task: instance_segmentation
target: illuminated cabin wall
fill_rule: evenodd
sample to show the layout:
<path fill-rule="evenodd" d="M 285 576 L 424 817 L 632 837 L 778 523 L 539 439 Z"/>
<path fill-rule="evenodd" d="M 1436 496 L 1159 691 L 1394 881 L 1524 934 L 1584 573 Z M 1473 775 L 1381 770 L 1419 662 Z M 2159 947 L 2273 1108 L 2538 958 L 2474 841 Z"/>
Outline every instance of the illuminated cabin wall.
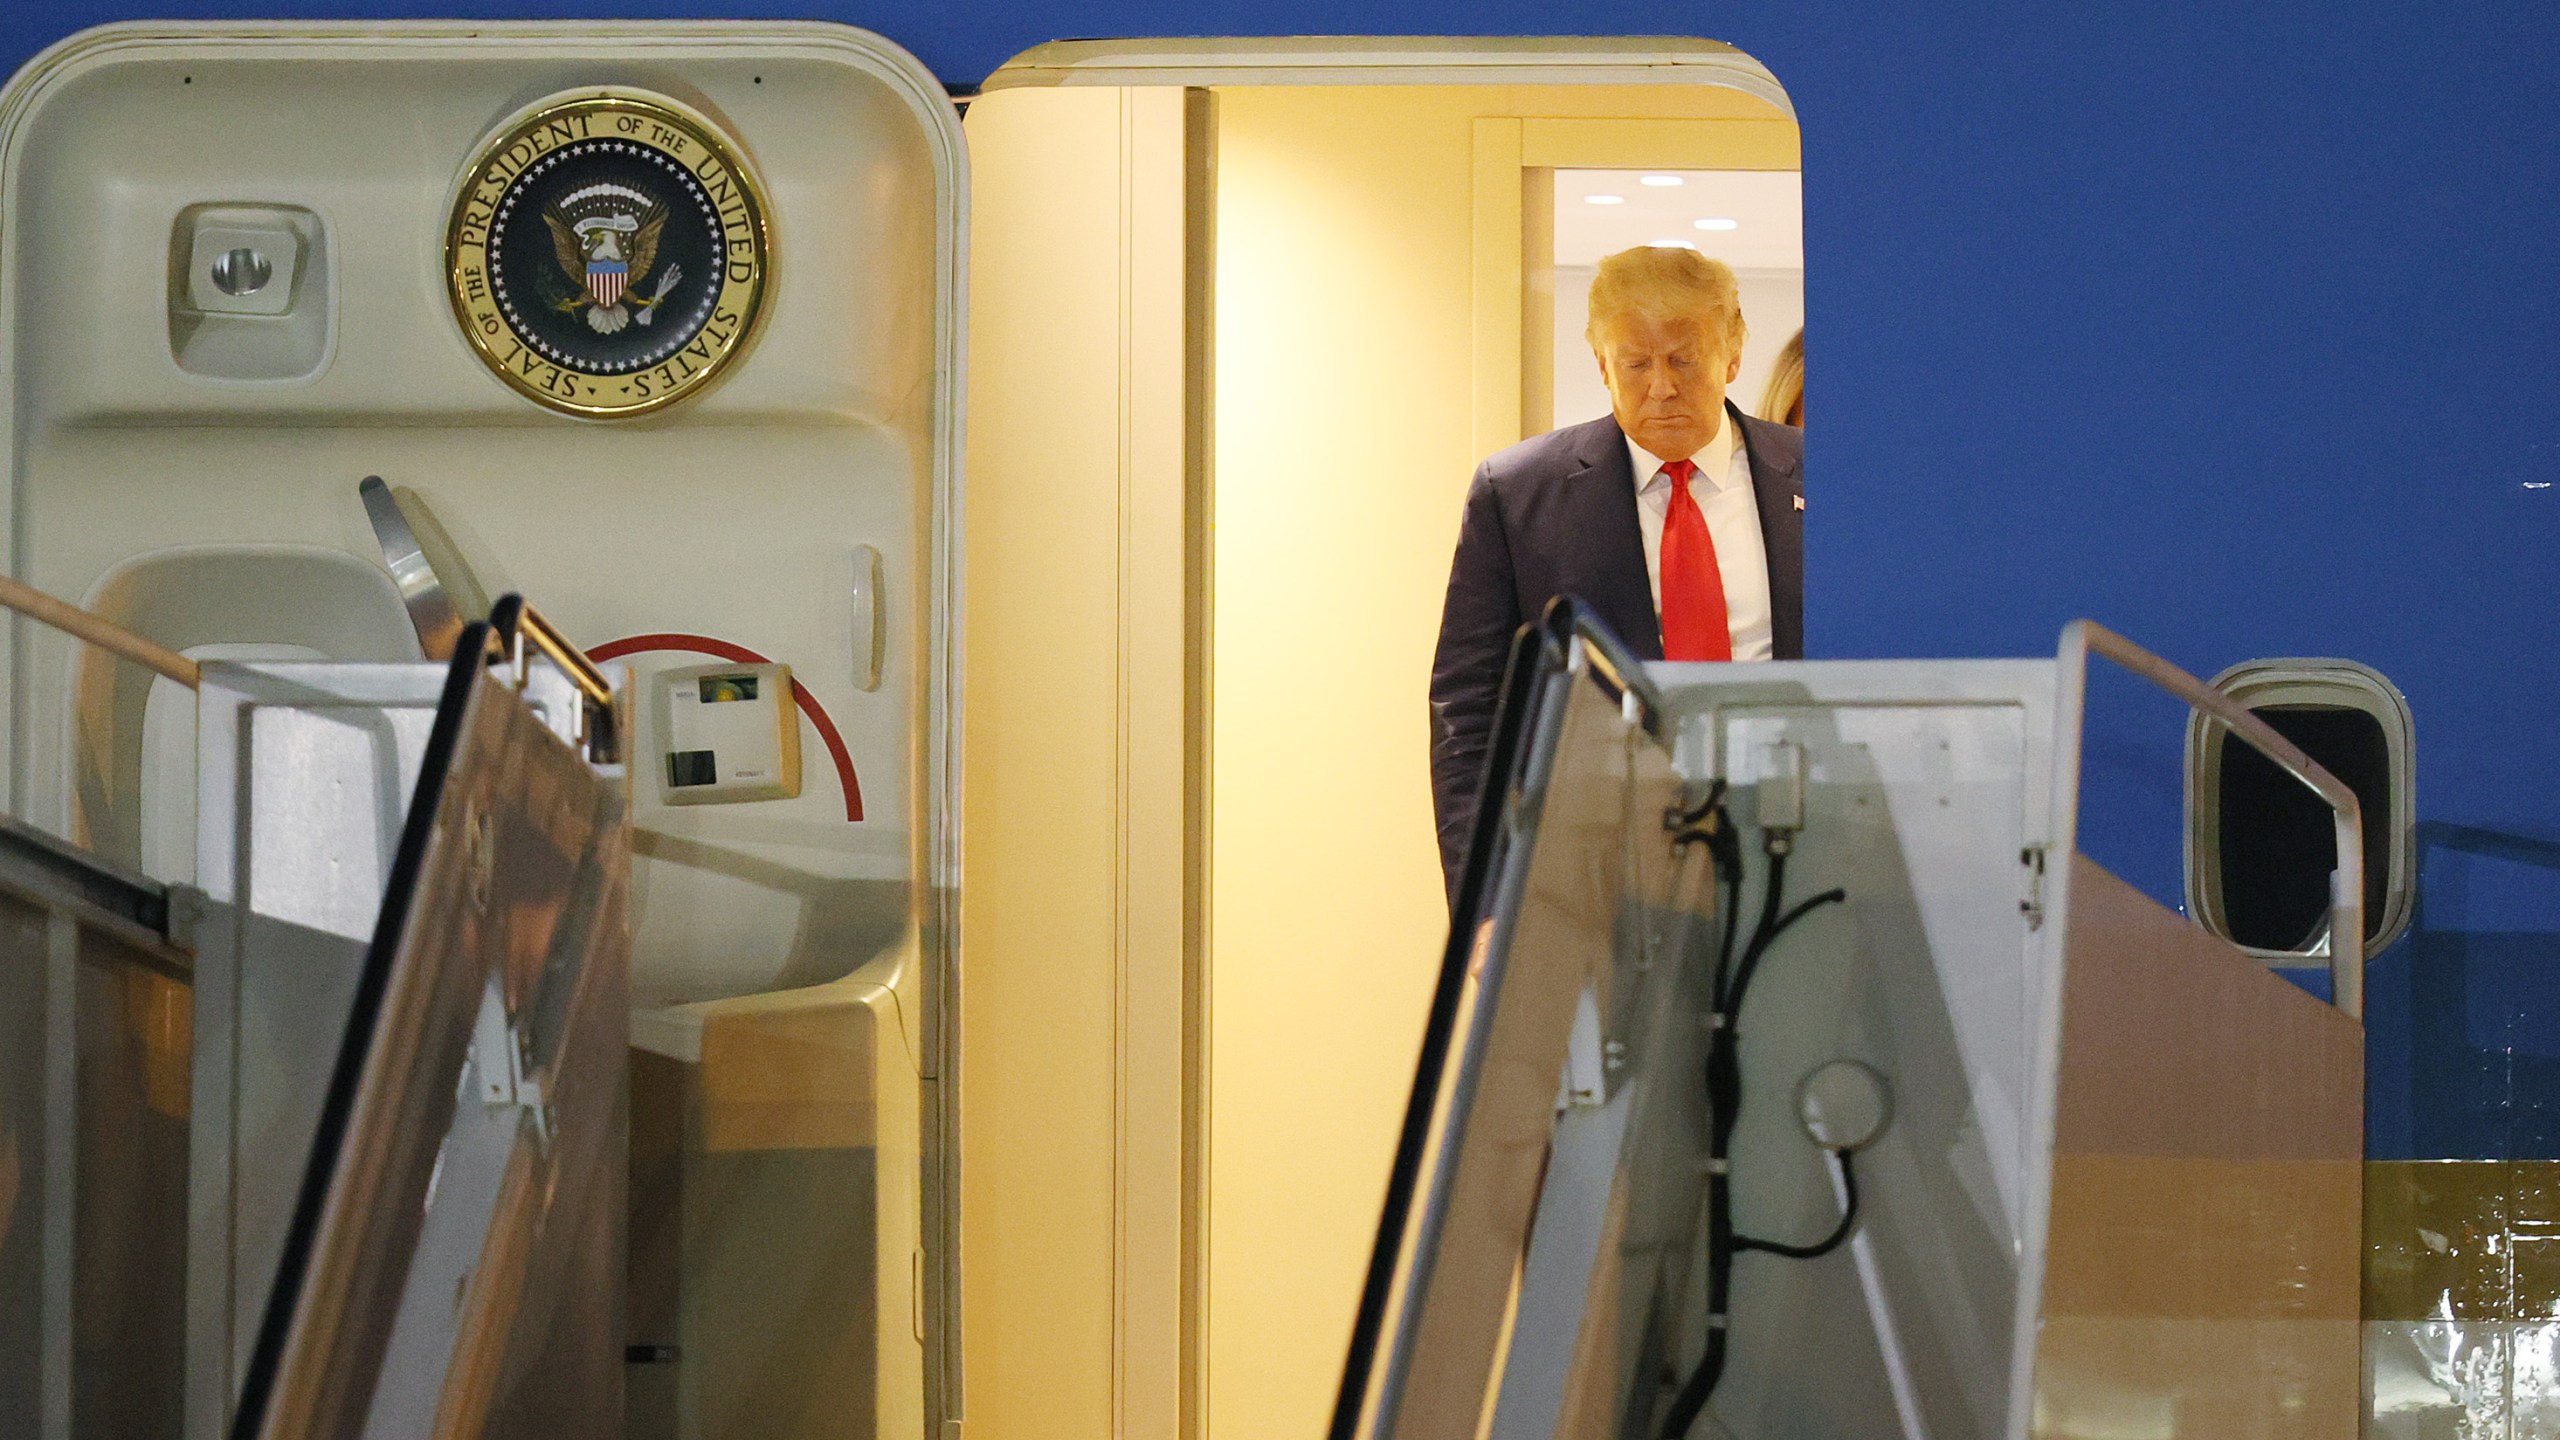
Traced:
<path fill-rule="evenodd" d="M 966 609 L 965 760 L 962 1196 L 964 1395 L 971 1434 L 1032 1440 L 1174 1436 L 1180 1425 L 1185 1226 L 1186 998 L 1196 957 L 1198 630 L 1187 596 L 1203 466 L 1190 443 L 1199 387 L 1187 377 L 1204 313 L 1187 288 L 1189 127 L 1182 90 L 1158 87 L 1010 91 L 987 96 L 968 115 L 974 205 Z"/>
<path fill-rule="evenodd" d="M 1464 489 L 1489 443 L 1519 435 L 1487 434 L 1482 394 L 1519 393 L 1519 328 L 1480 345 L 1475 273 L 1481 248 L 1521 245 L 1520 228 L 1479 230 L 1481 120 L 1514 117 L 1625 119 L 1639 124 L 1573 131 L 1581 145 L 1620 144 L 1618 164 L 1796 164 L 1793 126 L 1772 108 L 1734 92 L 1694 86 L 1236 88 L 1218 92 L 1210 969 L 1208 977 L 1207 1422 L 1213 1440 L 1295 1440 L 1321 1433 L 1331 1404 L 1446 927 L 1427 773 L 1426 681 Z M 1679 153 L 1646 154 L 1647 123 L 1671 116 L 1728 120 L 1733 155 L 1699 154 L 1696 129 L 1671 137 Z"/>
<path fill-rule="evenodd" d="M 1498 88 L 1227 88 L 1189 101 L 1169 88 L 1000 89 L 975 102 L 966 123 L 974 170 L 967 606 L 963 1215 L 968 1424 L 993 1437 L 1173 1436 L 1186 1420 L 1217 1440 L 1318 1434 L 1331 1401 L 1446 923 L 1430 819 L 1423 687 L 1463 488 L 1483 452 L 1518 435 L 1523 363 L 1520 204 L 1486 206 L 1488 176 L 1518 192 L 1533 143 L 1617 146 L 1601 163 L 1643 163 L 1667 116 L 1699 121 L 1654 163 L 1795 165 L 1794 126 L 1761 102 L 1705 87 Z M 1487 332 L 1485 260 L 1509 264 L 1493 319 Z"/>

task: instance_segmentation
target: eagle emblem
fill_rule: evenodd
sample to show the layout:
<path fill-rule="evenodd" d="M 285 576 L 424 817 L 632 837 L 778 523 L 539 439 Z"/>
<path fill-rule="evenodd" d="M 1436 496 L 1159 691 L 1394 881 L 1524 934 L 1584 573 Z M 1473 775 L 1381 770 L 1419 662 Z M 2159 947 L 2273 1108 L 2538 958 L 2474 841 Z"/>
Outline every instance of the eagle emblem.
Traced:
<path fill-rule="evenodd" d="M 487 136 L 464 171 L 446 222 L 445 287 L 465 341 L 498 380 L 531 403 L 571 416 L 601 420 L 651 413 L 704 390 L 741 358 L 764 313 L 772 260 L 771 222 L 763 187 L 733 138 L 680 103 L 644 91 L 588 88 L 537 100 Z"/>
<path fill-rule="evenodd" d="M 645 327 L 682 278 L 681 266 L 670 265 L 644 295 L 640 288 L 651 276 L 667 214 L 664 206 L 638 189 L 615 183 L 598 183 L 571 192 L 543 212 L 560 269 L 573 287 L 568 297 L 555 303 L 562 313 L 582 312 L 586 324 L 599 334 L 613 335 L 635 321 Z"/>

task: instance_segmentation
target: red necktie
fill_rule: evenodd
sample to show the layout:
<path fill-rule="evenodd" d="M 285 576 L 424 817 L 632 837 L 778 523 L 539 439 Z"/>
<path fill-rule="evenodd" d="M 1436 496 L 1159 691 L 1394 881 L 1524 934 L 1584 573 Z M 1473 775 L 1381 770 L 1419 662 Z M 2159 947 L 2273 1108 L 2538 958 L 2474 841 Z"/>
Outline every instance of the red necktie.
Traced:
<path fill-rule="evenodd" d="M 1664 464 L 1662 473 L 1671 480 L 1669 503 L 1660 544 L 1660 613 L 1665 659 L 1727 661 L 1733 659 L 1728 617 L 1720 570 L 1708 527 L 1688 485 L 1697 468 L 1693 461 L 1684 459 Z"/>

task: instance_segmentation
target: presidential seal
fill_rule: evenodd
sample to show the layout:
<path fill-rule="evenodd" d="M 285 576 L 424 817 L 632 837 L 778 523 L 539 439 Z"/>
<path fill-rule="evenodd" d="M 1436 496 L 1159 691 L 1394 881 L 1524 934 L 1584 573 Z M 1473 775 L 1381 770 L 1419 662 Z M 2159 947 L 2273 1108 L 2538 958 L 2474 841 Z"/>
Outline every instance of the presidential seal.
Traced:
<path fill-rule="evenodd" d="M 731 143 L 705 119 L 662 97 L 614 90 L 581 92 L 542 103 L 502 130 L 474 159 L 452 208 L 446 248 L 450 299 L 467 338 L 483 361 L 516 391 L 543 405 L 584 418 L 615 418 L 657 410 L 705 387 L 741 354 L 758 318 L 772 258 L 767 212 L 759 186 Z"/>

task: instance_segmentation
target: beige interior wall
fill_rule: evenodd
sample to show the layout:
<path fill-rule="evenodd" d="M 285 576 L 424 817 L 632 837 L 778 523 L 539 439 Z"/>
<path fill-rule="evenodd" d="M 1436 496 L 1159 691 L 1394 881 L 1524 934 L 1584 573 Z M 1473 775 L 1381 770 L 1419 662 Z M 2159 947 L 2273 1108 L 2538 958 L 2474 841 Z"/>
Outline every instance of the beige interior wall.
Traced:
<path fill-rule="evenodd" d="M 1194 1434 L 1229 1440 L 1322 1433 L 1445 924 L 1429 820 L 1423 687 L 1460 497 L 1487 438 L 1516 425 L 1521 379 L 1519 173 L 1612 143 L 1641 154 L 1647 125 L 1668 117 L 1723 120 L 1733 144 L 1767 150 L 1783 117 L 1735 93 L 1701 88 L 1254 87 L 1217 92 L 1215 246 L 1180 197 L 1202 192 L 1206 116 L 1176 90 L 1003 90 L 976 101 L 966 121 L 973 171 L 966 610 L 962 1212 L 967 1426 L 995 1440 Z M 1208 415 L 1191 414 L 1211 297 L 1185 285 L 1185 254 L 1213 270 L 1216 386 Z M 1202 1345 L 1194 1429 L 1178 1404 L 1188 1325 Z M 1194 1248 L 1179 1185 L 1205 1165 Z M 1665 163 L 1695 163 L 1692 130 Z"/>
<path fill-rule="evenodd" d="M 1196 107 L 1179 88 L 1008 91 L 979 100 L 965 121 L 974 168 L 965 635 L 961 1208 L 965 1425 L 971 1434 L 1003 1440 L 1171 1440 L 1179 1431 L 1186 1284 L 1190 981 L 1197 968 L 1199 657 L 1191 596 L 1201 467 L 1193 405 L 1204 315 L 1188 276 Z"/>
<path fill-rule="evenodd" d="M 1733 146 L 1794 154 L 1794 126 L 1757 100 L 1706 87 L 1243 87 L 1218 91 L 1214 581 L 1208 1062 L 1207 1417 L 1211 1440 L 1310 1440 L 1326 1425 L 1446 924 L 1428 795 L 1425 684 L 1461 499 L 1486 438 L 1487 395 L 1503 401 L 1516 439 L 1521 374 L 1519 173 L 1527 165 L 1695 163 L 1699 130 L 1657 136 L 1677 155 L 1654 155 L 1652 121 L 1726 119 Z M 1508 274 L 1507 293 L 1477 280 Z"/>

